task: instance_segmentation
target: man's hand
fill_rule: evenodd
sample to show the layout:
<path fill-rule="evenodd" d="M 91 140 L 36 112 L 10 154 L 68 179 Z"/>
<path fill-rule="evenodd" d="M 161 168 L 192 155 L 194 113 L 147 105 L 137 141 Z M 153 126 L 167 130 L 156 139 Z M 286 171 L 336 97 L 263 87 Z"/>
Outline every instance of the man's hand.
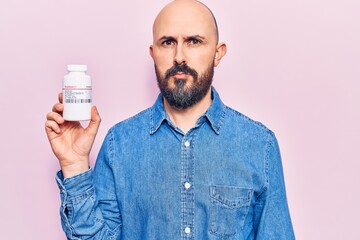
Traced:
<path fill-rule="evenodd" d="M 45 124 L 45 129 L 51 146 L 54 153 L 58 159 L 61 167 L 64 178 L 67 178 L 83 172 L 89 169 L 89 155 L 101 121 L 99 114 L 95 106 L 92 107 L 91 112 L 91 119 L 87 128 L 83 128 L 79 122 L 65 121 L 62 116 L 64 106 L 62 103 L 62 92 L 59 95 L 59 103 L 56 103 L 53 107 L 52 112 L 47 114 L 47 120 Z"/>

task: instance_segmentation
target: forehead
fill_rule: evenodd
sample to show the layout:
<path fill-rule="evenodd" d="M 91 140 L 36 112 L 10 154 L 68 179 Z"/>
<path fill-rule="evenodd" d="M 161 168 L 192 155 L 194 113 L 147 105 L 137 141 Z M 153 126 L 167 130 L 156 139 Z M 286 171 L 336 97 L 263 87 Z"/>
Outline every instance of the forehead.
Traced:
<path fill-rule="evenodd" d="M 154 24 L 153 29 L 154 40 L 160 38 L 164 36 L 171 36 L 175 37 L 180 36 L 187 36 L 198 35 L 202 36 L 206 38 L 210 38 L 215 37 L 215 24 L 212 16 L 208 9 L 198 3 L 196 4 L 175 4 L 166 6 L 159 14 L 155 20 Z M 178 1 L 188 3 L 192 1 Z"/>

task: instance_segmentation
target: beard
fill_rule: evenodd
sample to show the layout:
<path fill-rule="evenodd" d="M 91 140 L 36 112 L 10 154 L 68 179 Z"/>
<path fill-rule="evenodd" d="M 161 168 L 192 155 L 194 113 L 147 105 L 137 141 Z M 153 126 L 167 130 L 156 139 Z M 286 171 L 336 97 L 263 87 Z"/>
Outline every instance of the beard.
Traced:
<path fill-rule="evenodd" d="M 214 63 L 212 62 L 210 66 L 206 70 L 204 74 L 199 77 L 197 71 L 189 67 L 185 64 L 176 64 L 172 67 L 166 71 L 164 78 L 158 70 L 158 69 L 155 63 L 155 69 L 158 85 L 161 92 L 163 96 L 167 101 L 169 105 L 177 109 L 185 109 L 190 107 L 197 103 L 204 98 L 207 93 L 211 87 L 214 73 Z M 180 72 L 189 75 L 193 78 L 192 79 L 174 78 L 174 86 L 176 87 L 170 88 L 170 78 Z M 191 80 L 193 82 L 186 83 Z"/>

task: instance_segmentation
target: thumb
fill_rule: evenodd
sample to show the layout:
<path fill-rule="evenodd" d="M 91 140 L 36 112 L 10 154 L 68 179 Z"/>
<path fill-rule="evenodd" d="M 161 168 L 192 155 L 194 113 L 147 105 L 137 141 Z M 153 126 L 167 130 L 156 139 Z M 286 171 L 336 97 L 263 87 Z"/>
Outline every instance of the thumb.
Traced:
<path fill-rule="evenodd" d="M 97 106 L 92 106 L 91 113 L 91 119 L 87 128 L 87 131 L 89 135 L 95 137 L 95 136 L 97 133 L 98 129 L 100 125 L 101 119 L 96 107 Z"/>

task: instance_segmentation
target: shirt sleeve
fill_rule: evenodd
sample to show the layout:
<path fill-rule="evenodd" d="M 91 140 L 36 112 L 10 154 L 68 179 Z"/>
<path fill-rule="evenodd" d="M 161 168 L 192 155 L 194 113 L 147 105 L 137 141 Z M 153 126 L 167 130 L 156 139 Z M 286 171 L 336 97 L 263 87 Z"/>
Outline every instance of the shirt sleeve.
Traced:
<path fill-rule="evenodd" d="M 268 141 L 266 149 L 265 167 L 266 183 L 264 187 L 264 190 L 260 196 L 258 196 L 254 210 L 254 221 L 255 239 L 260 240 L 264 239 L 269 240 L 291 240 L 295 238 L 287 202 L 283 172 L 280 153 L 276 138 L 272 135 L 271 139 Z"/>
<path fill-rule="evenodd" d="M 121 227 L 121 217 L 115 195 L 115 190 L 114 181 L 112 178 L 112 169 L 110 163 L 109 140 L 107 136 L 101 148 L 97 161 L 95 171 L 101 171 L 102 178 L 98 178 L 92 169 L 70 178 L 64 179 L 60 170 L 57 174 L 56 180 L 60 190 L 61 201 L 60 212 L 62 226 L 67 238 L 72 240 L 85 239 L 109 239 L 111 240 L 120 239 Z M 98 195 L 102 196 L 102 199 L 98 199 Z"/>

